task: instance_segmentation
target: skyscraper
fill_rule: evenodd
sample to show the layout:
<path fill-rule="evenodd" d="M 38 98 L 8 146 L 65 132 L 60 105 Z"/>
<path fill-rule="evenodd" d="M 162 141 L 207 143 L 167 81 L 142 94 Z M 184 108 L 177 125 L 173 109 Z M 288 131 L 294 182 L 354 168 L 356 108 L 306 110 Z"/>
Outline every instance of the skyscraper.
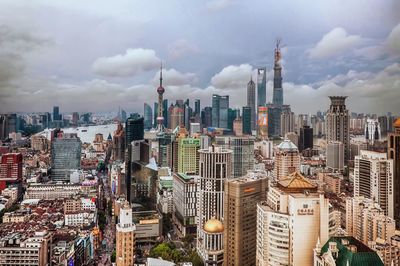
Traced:
<path fill-rule="evenodd" d="M 196 99 L 195 102 L 195 115 L 201 116 L 200 115 L 201 106 L 200 103 L 200 99 Z"/>
<path fill-rule="evenodd" d="M 164 123 L 164 127 L 167 128 L 168 126 L 168 99 L 163 99 L 163 113 Z"/>
<path fill-rule="evenodd" d="M 273 98 L 273 104 L 277 106 L 282 106 L 283 104 L 283 94 L 282 81 L 282 77 L 281 70 L 282 72 L 282 67 L 280 63 L 281 57 L 280 44 L 280 40 L 277 40 L 276 44 L 274 60 L 274 77 Z"/>
<path fill-rule="evenodd" d="M 278 180 L 280 180 L 293 173 L 300 170 L 300 157 L 298 149 L 295 144 L 293 144 L 290 140 L 286 139 L 278 145 L 275 151 L 274 177 Z"/>
<path fill-rule="evenodd" d="M 212 99 L 212 125 L 213 127 L 224 128 L 228 128 L 228 119 L 229 99 L 229 95 L 222 96 L 215 94 L 213 94 Z"/>
<path fill-rule="evenodd" d="M 354 158 L 354 197 L 363 196 L 373 200 L 378 203 L 386 215 L 393 218 L 393 160 L 391 159 L 387 159 L 387 154 L 370 151 L 361 150 L 359 155 Z"/>
<path fill-rule="evenodd" d="M 120 209 L 119 217 L 119 221 L 116 227 L 116 266 L 129 266 L 134 265 L 135 259 L 135 243 L 134 226 L 132 222 L 132 209 L 129 204 L 126 200 L 123 205 Z"/>
<path fill-rule="evenodd" d="M 262 68 L 258 68 L 257 71 L 257 106 L 265 106 L 266 102 L 266 68 L 264 67 Z"/>
<path fill-rule="evenodd" d="M 80 140 L 75 133 L 59 133 L 51 143 L 51 177 L 53 181 L 70 181 L 70 171 L 73 170 L 80 169 L 81 157 L 81 148 L 82 144 Z"/>
<path fill-rule="evenodd" d="M 152 127 L 152 123 L 153 117 L 152 110 L 151 106 L 146 103 L 144 103 L 144 129 L 147 130 L 151 129 Z"/>
<path fill-rule="evenodd" d="M 268 180 L 263 173 L 258 174 L 250 171 L 249 174 L 243 177 L 225 181 L 224 209 L 224 265 L 231 266 L 250 266 L 255 265 L 256 258 L 257 214 L 257 203 L 266 200 L 266 196 L 268 187 Z"/>
<path fill-rule="evenodd" d="M 144 118 L 139 115 L 139 114 L 135 113 L 133 114 L 132 114 L 127 118 L 126 123 L 125 134 L 126 132 L 125 143 L 126 147 L 130 146 L 131 142 L 135 140 L 142 140 L 144 137 Z"/>
<path fill-rule="evenodd" d="M 243 106 L 242 109 L 242 120 L 243 130 L 243 134 L 251 135 L 252 134 L 251 125 L 251 107 L 247 106 Z"/>
<path fill-rule="evenodd" d="M 164 131 L 164 121 L 163 102 L 163 95 L 165 91 L 164 87 L 162 85 L 162 65 L 161 63 L 160 72 L 160 79 L 159 77 L 160 83 L 158 89 L 157 87 L 158 99 L 158 108 L 157 115 L 158 113 L 157 122 L 157 132 L 161 133 L 162 132 Z"/>
<path fill-rule="evenodd" d="M 114 133 L 112 140 L 113 142 L 113 147 L 112 156 L 113 160 L 117 160 L 124 161 L 125 157 L 125 133 L 123 127 L 124 126 L 120 123 L 119 123 L 115 132 Z"/>
<path fill-rule="evenodd" d="M 53 121 L 58 121 L 62 120 L 61 116 L 59 112 L 59 106 L 54 106 L 53 109 Z"/>
<path fill-rule="evenodd" d="M 251 109 L 251 129 L 253 129 L 253 131 L 256 127 L 256 94 L 255 89 L 256 91 L 256 86 L 253 80 L 252 79 L 252 75 L 251 78 L 247 85 L 247 107 L 248 105 Z"/>
<path fill-rule="evenodd" d="M 388 133 L 388 158 L 393 160 L 393 177 L 394 183 L 393 181 L 394 204 L 394 218 L 398 223 L 400 220 L 400 119 L 397 119 L 393 125 L 395 131 Z"/>
<path fill-rule="evenodd" d="M 294 124 L 294 113 L 289 109 L 283 109 L 281 115 L 280 127 L 281 125 L 280 134 L 281 136 L 285 136 L 287 132 L 293 132 L 295 131 Z M 300 150 L 300 147 L 299 148 Z"/>
<path fill-rule="evenodd" d="M 233 122 L 240 114 L 240 113 L 238 109 L 234 109 L 230 108 L 228 110 L 228 121 L 227 125 L 228 124 L 227 128 L 232 132 L 233 130 Z"/>
<path fill-rule="evenodd" d="M 20 182 L 22 181 L 23 169 L 23 157 L 21 153 L 6 153 L 1 156 L 0 167 L 0 191 L 1 191 L 6 188 L 8 183 L 15 183 Z"/>
<path fill-rule="evenodd" d="M 344 144 L 339 141 L 331 141 L 327 144 L 326 155 L 326 167 L 334 171 L 338 171 L 342 172 L 344 169 Z"/>
<path fill-rule="evenodd" d="M 211 127 L 212 125 L 212 107 L 205 107 L 201 113 L 202 127 L 204 128 Z"/>
<path fill-rule="evenodd" d="M 327 128 L 326 137 L 327 141 L 339 141 L 343 143 L 344 147 L 344 158 L 346 162 L 350 157 L 350 144 L 349 125 L 349 121 L 350 117 L 347 109 L 345 103 L 347 96 L 330 96 L 331 104 L 329 109 L 326 115 L 326 124 Z"/>
<path fill-rule="evenodd" d="M 313 128 L 310 128 L 310 126 L 304 126 L 300 128 L 299 141 L 299 151 L 301 152 L 306 149 L 313 149 Z"/>
<path fill-rule="evenodd" d="M 176 104 L 175 106 L 171 105 L 168 110 L 169 114 L 169 125 L 168 127 L 173 130 L 178 126 L 183 126 L 184 124 L 184 109 Z"/>
<path fill-rule="evenodd" d="M 199 167 L 200 173 L 198 221 L 197 238 L 197 250 L 199 254 L 206 266 L 218 265 L 222 265 L 224 254 L 223 239 L 224 227 L 222 222 L 224 215 L 224 182 L 231 177 L 231 161 L 232 151 L 218 147 L 212 146 L 207 149 L 198 150 L 200 154 Z"/>
<path fill-rule="evenodd" d="M 194 174 L 198 175 L 199 169 L 198 160 L 199 162 L 199 155 L 198 151 L 200 147 L 200 139 L 190 138 L 183 137 L 178 139 L 178 172 L 186 174 Z"/>
<path fill-rule="evenodd" d="M 268 139 L 268 126 L 269 122 L 268 115 L 268 107 L 263 106 L 259 106 L 258 108 L 258 112 L 257 131 L 257 137 L 262 140 Z"/>

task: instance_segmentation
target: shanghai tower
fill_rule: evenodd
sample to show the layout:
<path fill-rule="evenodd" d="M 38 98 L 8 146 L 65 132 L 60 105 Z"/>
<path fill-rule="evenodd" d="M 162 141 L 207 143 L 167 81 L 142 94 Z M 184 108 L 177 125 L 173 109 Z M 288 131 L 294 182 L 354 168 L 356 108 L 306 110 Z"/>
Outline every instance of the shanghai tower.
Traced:
<path fill-rule="evenodd" d="M 276 106 L 282 106 L 283 104 L 283 99 L 282 78 L 282 67 L 280 63 L 281 56 L 280 47 L 280 41 L 278 38 L 276 45 L 275 51 L 274 70 L 274 77 L 273 98 L 273 104 Z"/>

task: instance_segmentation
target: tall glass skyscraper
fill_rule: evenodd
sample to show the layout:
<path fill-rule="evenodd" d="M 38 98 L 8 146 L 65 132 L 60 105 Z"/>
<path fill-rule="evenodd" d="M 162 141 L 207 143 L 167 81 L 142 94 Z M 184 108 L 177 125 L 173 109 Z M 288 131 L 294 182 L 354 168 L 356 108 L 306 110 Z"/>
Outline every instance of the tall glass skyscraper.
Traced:
<path fill-rule="evenodd" d="M 257 71 L 257 106 L 265 106 L 266 102 L 266 69 L 265 67 L 263 68 L 258 68 Z"/>
<path fill-rule="evenodd" d="M 130 145 L 132 141 L 137 140 L 142 140 L 144 137 L 144 118 L 139 115 L 140 114 L 134 113 L 136 114 L 131 114 L 129 118 L 126 121 L 126 146 Z"/>
<path fill-rule="evenodd" d="M 66 134 L 68 133 L 60 133 L 51 143 L 51 177 L 53 181 L 70 181 L 70 171 L 73 170 L 80 169 L 81 157 L 81 148 L 82 144 L 80 139 L 76 136 L 78 135 L 74 133 Z"/>
<path fill-rule="evenodd" d="M 251 107 L 249 106 L 244 106 L 242 109 L 242 118 L 243 130 L 243 134 L 246 134 L 250 135 L 252 134 L 251 125 Z"/>
<path fill-rule="evenodd" d="M 247 87 L 247 106 L 251 107 L 251 128 L 253 129 L 257 128 L 255 127 L 256 123 L 256 103 L 255 84 L 251 76 L 251 80 L 248 82 Z"/>
<path fill-rule="evenodd" d="M 144 103 L 144 129 L 147 130 L 151 129 L 152 127 L 152 123 L 153 117 L 152 110 L 151 106 L 146 103 Z"/>
<path fill-rule="evenodd" d="M 229 99 L 229 95 L 222 96 L 215 94 L 213 94 L 212 103 L 212 126 L 215 127 L 224 128 L 228 128 L 228 119 Z"/>

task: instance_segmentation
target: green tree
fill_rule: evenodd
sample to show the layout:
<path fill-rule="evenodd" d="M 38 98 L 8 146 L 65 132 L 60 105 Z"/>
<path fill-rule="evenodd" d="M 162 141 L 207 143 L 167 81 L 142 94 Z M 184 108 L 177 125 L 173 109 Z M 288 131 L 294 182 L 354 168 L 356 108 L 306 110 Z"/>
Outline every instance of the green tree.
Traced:
<path fill-rule="evenodd" d="M 112 254 L 111 255 L 111 262 L 114 263 L 116 262 L 116 250 L 113 250 Z"/>

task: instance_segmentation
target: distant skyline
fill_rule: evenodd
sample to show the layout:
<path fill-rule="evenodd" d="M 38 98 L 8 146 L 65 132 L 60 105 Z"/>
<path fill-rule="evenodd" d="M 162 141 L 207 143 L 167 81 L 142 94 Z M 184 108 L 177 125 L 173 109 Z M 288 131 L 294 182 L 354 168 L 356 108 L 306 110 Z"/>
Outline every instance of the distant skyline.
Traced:
<path fill-rule="evenodd" d="M 173 101 L 177 99 L 201 99 L 202 107 L 211 105 L 212 94 L 230 95 L 231 108 L 246 106 L 246 85 L 252 75 L 255 81 L 257 67 L 267 67 L 267 101 L 272 101 L 272 80 L 273 52 L 276 38 L 282 38 L 284 46 L 282 50 L 284 104 L 292 105 L 292 110 L 297 113 L 314 113 L 318 110 L 325 111 L 329 108 L 329 95 L 345 95 L 350 96 L 346 102 L 350 112 L 400 114 L 400 1 L 393 0 L 313 1 L 309 0 L 261 1 L 218 0 L 202 1 L 154 1 L 124 0 L 116 2 L 103 0 L 99 1 L 63 1 L 41 0 L 37 1 L 3 0 L 0 5 L 0 112 L 15 112 L 52 111 L 53 105 L 59 105 L 61 112 L 104 112 L 117 111 L 119 106 L 129 112 L 143 112 L 143 102 L 153 105 L 157 100 L 156 90 L 161 59 L 165 67 L 163 74 L 165 89 L 164 98 Z"/>

